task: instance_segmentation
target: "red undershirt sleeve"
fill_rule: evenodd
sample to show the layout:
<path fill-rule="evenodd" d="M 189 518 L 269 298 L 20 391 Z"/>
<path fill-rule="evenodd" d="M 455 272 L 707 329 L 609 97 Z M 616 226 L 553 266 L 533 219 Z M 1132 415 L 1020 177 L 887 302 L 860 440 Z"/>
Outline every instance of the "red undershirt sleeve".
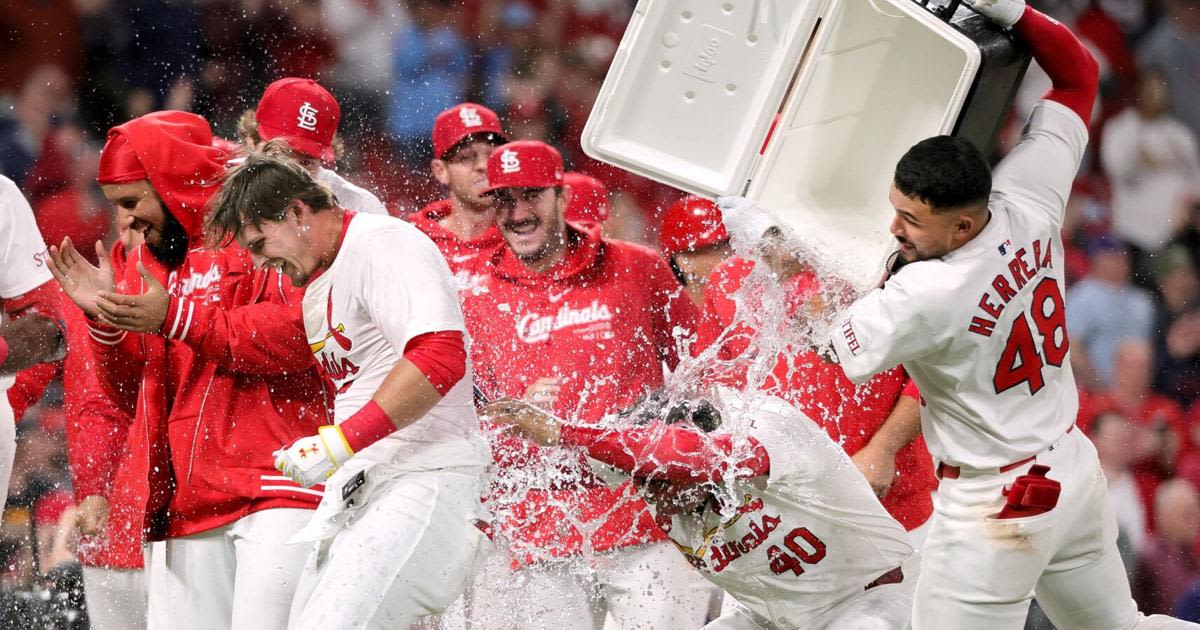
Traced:
<path fill-rule="evenodd" d="M 749 478 L 767 474 L 770 469 L 769 457 L 765 448 L 753 437 L 749 437 L 750 452 L 734 462 L 732 437 L 727 433 L 704 434 L 692 428 L 679 425 L 654 424 L 649 426 L 618 429 L 571 425 L 563 425 L 560 435 L 561 444 L 584 447 L 590 457 L 620 469 L 636 477 L 659 479 L 680 483 L 720 482 L 732 475 L 738 478 Z"/>
<path fill-rule="evenodd" d="M 419 335 L 410 340 L 405 347 L 404 357 L 418 368 L 441 395 L 445 396 L 453 386 L 465 376 L 466 368 L 466 352 L 463 333 L 459 331 L 439 331 Z"/>
<path fill-rule="evenodd" d="M 1090 52 L 1076 36 L 1066 26 L 1028 6 L 1013 28 L 1018 35 L 1030 47 L 1033 57 L 1052 80 L 1052 89 L 1042 98 L 1055 101 L 1071 109 L 1089 126 L 1098 90 L 1099 66 Z"/>

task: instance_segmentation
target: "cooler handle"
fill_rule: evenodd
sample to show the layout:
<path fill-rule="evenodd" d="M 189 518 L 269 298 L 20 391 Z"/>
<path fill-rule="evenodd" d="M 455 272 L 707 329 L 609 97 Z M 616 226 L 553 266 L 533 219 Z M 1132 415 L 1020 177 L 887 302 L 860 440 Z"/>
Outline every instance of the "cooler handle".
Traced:
<path fill-rule="evenodd" d="M 957 11 L 963 0 L 950 0 L 945 4 L 940 7 L 930 8 L 930 0 L 915 0 L 923 7 L 944 21 L 948 21 Z"/>

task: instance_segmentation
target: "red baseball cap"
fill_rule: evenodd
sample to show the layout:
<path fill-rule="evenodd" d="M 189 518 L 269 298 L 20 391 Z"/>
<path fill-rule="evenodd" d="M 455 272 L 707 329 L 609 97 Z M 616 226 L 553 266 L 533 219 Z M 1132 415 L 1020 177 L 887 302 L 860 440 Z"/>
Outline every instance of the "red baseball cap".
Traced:
<path fill-rule="evenodd" d="M 566 221 L 579 222 L 590 222 L 601 224 L 608 220 L 611 213 L 609 190 L 600 180 L 584 174 L 575 172 L 566 172 L 563 177 L 563 185 L 569 187 L 569 195 L 564 213 Z"/>
<path fill-rule="evenodd" d="M 442 112 L 436 117 L 432 134 L 432 138 L 435 158 L 441 159 L 447 152 L 468 137 L 478 134 L 493 134 L 498 142 L 506 142 L 508 138 L 502 127 L 498 115 L 487 107 L 466 101 Z"/>
<path fill-rule="evenodd" d="M 277 138 L 284 140 L 294 151 L 329 162 L 335 159 L 332 143 L 340 121 L 340 106 L 331 93 L 311 79 L 293 78 L 289 77 L 275 81 L 266 88 L 256 111 L 259 137 L 267 141 Z"/>
<path fill-rule="evenodd" d="M 663 221 L 660 233 L 660 246 L 665 255 L 669 258 L 681 252 L 693 251 L 728 240 L 729 236 L 724 226 L 720 210 L 714 202 L 703 198 L 688 196 L 669 206 L 663 216 Z"/>
<path fill-rule="evenodd" d="M 564 165 L 561 154 L 553 147 L 540 141 L 522 140 L 509 143 L 498 147 L 488 160 L 487 171 L 489 186 L 485 193 L 508 188 L 547 188 L 563 185 Z"/>

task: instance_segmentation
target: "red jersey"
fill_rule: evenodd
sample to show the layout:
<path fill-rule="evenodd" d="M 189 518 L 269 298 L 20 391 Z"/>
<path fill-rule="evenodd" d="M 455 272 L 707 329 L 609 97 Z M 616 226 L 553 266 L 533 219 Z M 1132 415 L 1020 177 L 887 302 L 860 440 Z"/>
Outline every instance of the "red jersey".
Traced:
<path fill-rule="evenodd" d="M 442 226 L 439 222 L 451 213 L 451 203 L 449 198 L 429 204 L 420 211 L 409 216 L 407 220 L 432 239 L 445 258 L 461 292 L 466 292 L 478 287 L 481 281 L 480 270 L 497 250 L 505 246 L 503 238 L 497 227 L 493 225 L 475 239 L 463 240 L 458 235 Z"/>
<path fill-rule="evenodd" d="M 544 377 L 561 378 L 561 390 L 551 411 L 574 423 L 589 423 L 632 403 L 646 391 L 663 386 L 663 361 L 673 368 L 679 361 L 675 332 L 693 329 L 697 312 L 663 260 L 654 252 L 638 245 L 602 239 L 598 227 L 568 226 L 568 253 L 556 267 L 542 274 L 531 271 L 506 247 L 492 254 L 481 292 L 464 296 L 464 310 L 472 342 L 472 358 L 477 382 L 489 398 L 522 397 L 529 385 Z M 574 524 L 587 523 L 592 530 L 589 548 L 598 551 L 664 539 L 645 506 L 629 484 L 613 490 L 583 472 L 573 481 L 565 481 L 548 490 L 533 489 L 516 496 L 496 494 L 492 509 L 503 516 L 500 522 L 517 545 L 517 557 L 527 560 L 537 554 L 557 556 L 579 554 L 584 547 L 583 535 Z M 493 445 L 501 469 L 510 472 L 537 462 L 545 467 L 549 453 L 520 440 Z"/>
<path fill-rule="evenodd" d="M 202 215 L 223 174 L 223 153 L 211 147 L 211 133 L 203 119 L 180 112 L 162 112 L 138 118 L 109 132 L 124 134 L 168 212 L 182 225 L 193 247 L 178 267 L 168 270 L 143 246 L 133 250 L 116 288 L 123 294 L 143 294 L 147 289 L 138 264 L 166 287 L 170 298 L 166 318 L 159 334 L 128 333 L 88 320 L 89 336 L 98 383 L 123 412 L 135 416 L 127 437 L 128 456 L 116 473 L 109 502 L 132 507 L 149 539 L 185 536 L 218 527 L 266 508 L 315 508 L 321 492 L 297 486 L 274 468 L 273 450 L 330 423 L 330 397 L 307 343 L 301 312 L 301 293 L 274 270 L 256 270 L 248 253 L 236 245 L 219 248 L 202 247 Z"/>
<path fill-rule="evenodd" d="M 906 376 L 901 368 L 895 368 L 877 376 L 857 389 L 845 376 L 841 368 L 824 360 L 813 352 L 799 352 L 791 356 L 780 355 L 772 372 L 758 387 L 797 405 L 851 455 L 861 450 L 890 415 L 905 387 Z M 907 530 L 927 522 L 933 511 L 931 493 L 936 486 L 931 459 L 920 436 L 898 452 L 896 459 L 898 477 L 881 503 Z M 703 316 L 698 330 L 697 353 L 712 345 L 734 320 L 736 305 L 732 297 L 753 269 L 753 263 L 739 258 L 730 258 L 714 269 L 704 294 Z M 803 273 L 786 281 L 789 285 L 788 302 L 789 316 L 793 315 L 820 286 L 813 273 Z M 753 331 L 742 324 L 724 342 L 717 352 L 722 361 L 733 362 L 747 350 Z M 735 369 L 720 380 L 743 387 L 744 370 Z"/>

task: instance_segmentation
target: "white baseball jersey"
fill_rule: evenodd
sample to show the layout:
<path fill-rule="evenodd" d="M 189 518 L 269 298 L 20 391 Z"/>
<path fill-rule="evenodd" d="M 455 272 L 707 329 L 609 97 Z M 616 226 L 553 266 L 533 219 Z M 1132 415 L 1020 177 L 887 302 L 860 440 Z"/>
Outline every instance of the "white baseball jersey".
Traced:
<path fill-rule="evenodd" d="M 319 365 L 337 389 L 334 407 L 335 421 L 341 423 L 365 405 L 400 359 L 408 342 L 421 334 L 443 331 L 465 331 L 456 289 L 445 260 L 431 240 L 409 223 L 393 217 L 357 214 L 348 220 L 339 252 L 330 266 L 307 286 L 303 303 L 306 335 Z M 486 466 L 491 459 L 474 413 L 471 384 L 472 376 L 469 366 L 465 375 L 424 417 L 357 453 L 352 460 L 358 468 L 365 462 L 384 465 L 393 470 L 414 471 Z"/>
<path fill-rule="evenodd" d="M 0 298 L 7 299 L 18 297 L 54 279 L 47 266 L 48 254 L 47 247 L 34 219 L 32 208 L 15 183 L 6 177 L 0 175 Z M 15 375 L 0 377 L 0 393 L 8 389 L 15 380 Z M 7 398 L 2 403 L 7 406 Z"/>
<path fill-rule="evenodd" d="M 1089 135 L 1081 119 L 1062 104 L 1043 100 L 1035 107 L 1020 143 L 994 172 L 989 222 L 972 241 L 943 257 L 906 265 L 883 285 L 852 304 L 833 332 L 832 346 L 848 377 L 858 383 L 901 362 L 920 389 L 923 400 L 922 430 L 931 455 L 943 462 L 977 468 L 997 468 L 1041 452 L 1073 425 L 1079 400 L 1070 363 L 1065 312 L 1061 228 L 1066 202 Z"/>
<path fill-rule="evenodd" d="M 385 205 L 371 192 L 347 180 L 334 171 L 319 166 L 315 180 L 328 185 L 335 195 L 340 206 L 358 213 L 388 215 Z"/>
<path fill-rule="evenodd" d="M 904 563 L 913 553 L 903 528 L 884 509 L 866 481 L 842 448 L 798 409 L 777 398 L 758 393 L 744 394 L 722 389 L 720 403 L 727 423 L 735 424 L 765 447 L 771 463 L 768 476 L 734 482 L 740 501 L 731 518 L 716 511 L 711 500 L 702 511 L 673 516 L 669 536 L 693 566 L 759 616 L 782 628 L 809 628 L 830 608 L 864 592 L 866 586 Z"/>

